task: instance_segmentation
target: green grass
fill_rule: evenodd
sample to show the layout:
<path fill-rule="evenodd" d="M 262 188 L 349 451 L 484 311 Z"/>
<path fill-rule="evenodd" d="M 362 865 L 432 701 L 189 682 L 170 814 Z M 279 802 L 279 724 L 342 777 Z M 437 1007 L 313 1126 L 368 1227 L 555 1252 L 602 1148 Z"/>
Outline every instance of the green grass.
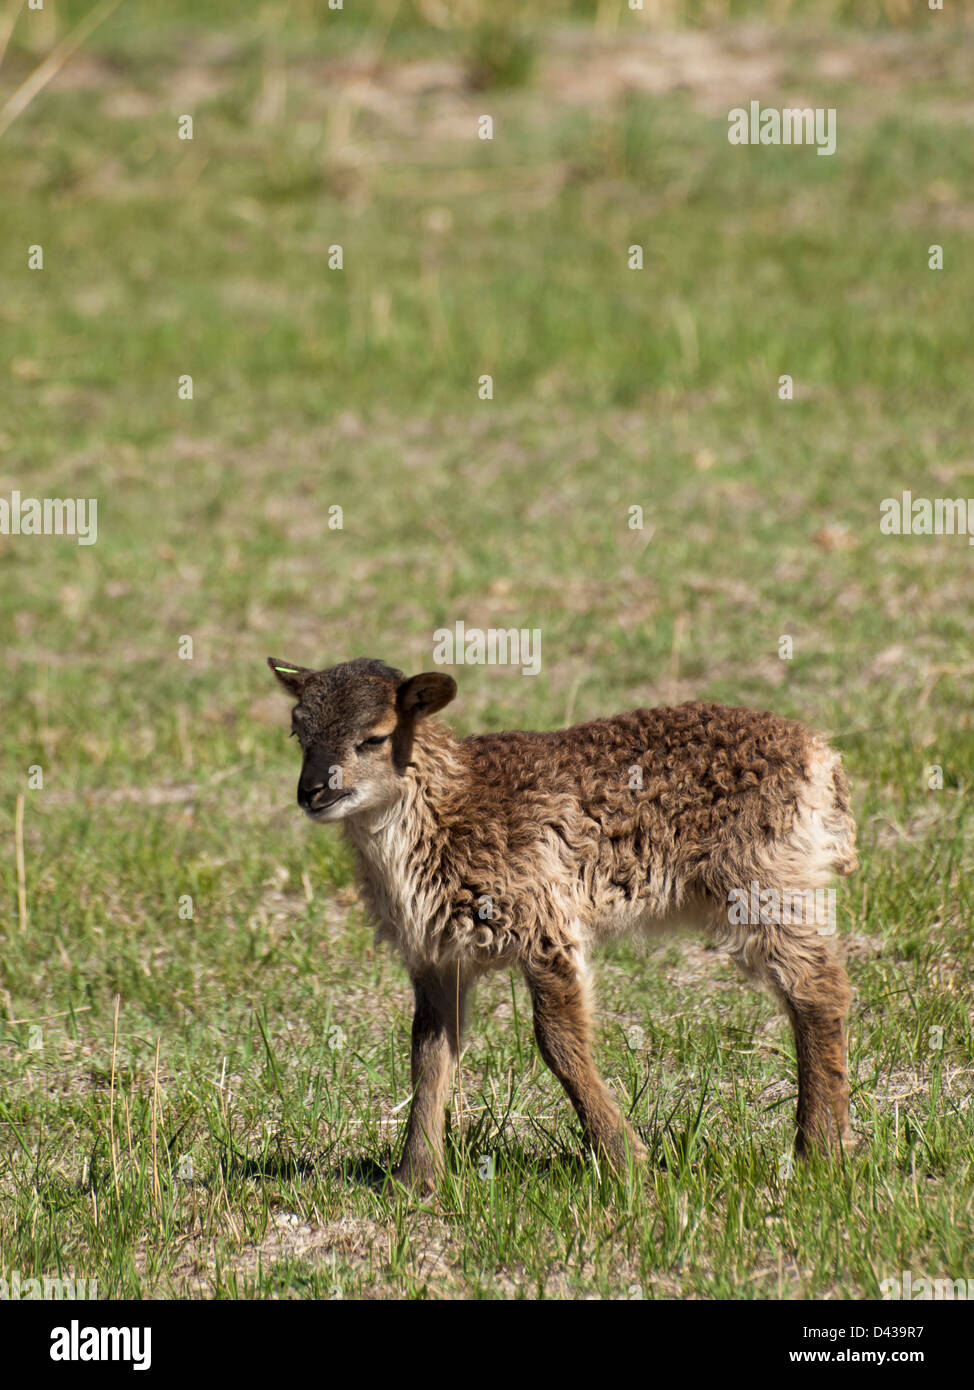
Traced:
<path fill-rule="evenodd" d="M 307 7 L 278 24 L 271 9 L 232 31 L 225 10 L 190 6 L 157 31 L 125 5 L 3 137 L 6 189 L 0 213 L 0 494 L 98 497 L 99 542 L 0 536 L 0 633 L 5 653 L 0 814 L 0 1272 L 97 1277 L 101 1296 L 864 1297 L 900 1271 L 974 1278 L 972 919 L 971 549 L 963 537 L 882 537 L 878 506 L 886 495 L 966 496 L 972 492 L 970 306 L 974 292 L 971 114 L 965 46 L 940 15 L 893 47 L 867 32 L 784 30 L 767 38 L 782 62 L 776 79 L 738 97 L 837 107 L 839 151 L 731 148 L 710 73 L 689 89 L 590 101 L 552 66 L 551 29 L 528 26 L 530 63 L 497 48 L 497 86 L 471 90 L 472 33 L 417 28 L 414 14 L 310 34 Z M 600 1175 L 582 1153 L 570 1107 L 536 1055 L 524 986 L 497 977 L 478 992 L 454 1113 L 452 1171 L 437 1198 L 416 1206 L 380 1185 L 405 1123 L 411 993 L 399 962 L 374 948 L 339 836 L 306 823 L 292 802 L 298 763 L 266 654 L 321 665 L 363 653 L 415 670 L 430 665 L 434 629 L 455 623 L 542 629 L 542 674 L 462 667 L 457 728 L 548 727 L 636 705 L 699 697 L 772 707 L 832 733 L 853 778 L 863 868 L 840 892 L 840 928 L 856 993 L 849 1043 L 859 1154 L 787 1175 L 795 1094 L 794 1050 L 781 1018 L 718 955 L 684 939 L 616 947 L 601 954 L 599 1064 L 651 1150 L 641 1175 Z M 32 65 L 24 17 L 0 75 L 0 103 Z M 334 65 L 381 49 L 388 67 L 365 93 Z M 404 62 L 446 63 L 449 80 L 418 94 L 397 79 Z M 24 793 L 27 922 L 19 924 L 13 819 Z M 838 82 L 819 67 L 823 44 L 861 74 Z M 583 71 L 591 9 L 575 8 L 574 54 Z M 726 79 L 738 38 L 729 30 L 718 47 Z M 194 141 L 176 140 L 177 115 L 194 115 Z M 474 138 L 483 112 L 494 115 L 494 141 Z M 630 244 L 644 245 L 645 269 L 626 268 Z M 777 399 L 781 374 L 795 377 L 795 401 Z M 933 242 L 944 245 L 945 270 L 926 269 Z M 44 245 L 44 271 L 26 269 L 32 244 Z M 177 399 L 180 374 L 194 376 L 194 400 Z"/>

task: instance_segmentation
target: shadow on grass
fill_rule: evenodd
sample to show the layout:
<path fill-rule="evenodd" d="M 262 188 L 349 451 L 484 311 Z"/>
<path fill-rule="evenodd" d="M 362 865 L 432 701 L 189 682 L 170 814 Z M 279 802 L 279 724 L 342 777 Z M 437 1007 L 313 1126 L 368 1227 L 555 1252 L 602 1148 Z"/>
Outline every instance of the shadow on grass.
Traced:
<path fill-rule="evenodd" d="M 318 1157 L 308 1154 L 294 1154 L 278 1151 L 257 1157 L 235 1152 L 225 1163 L 226 1176 L 246 1180 L 329 1180 L 336 1183 L 379 1188 L 387 1181 L 392 1165 L 391 1155 L 385 1164 L 372 1157 L 364 1156 L 335 1161 L 333 1153 L 329 1152 Z"/>
<path fill-rule="evenodd" d="M 555 1176 L 571 1183 L 577 1183 L 593 1173 L 593 1158 L 583 1150 L 555 1143 L 545 1152 L 518 1142 L 498 1143 L 495 1135 L 490 1141 L 475 1130 L 460 1141 L 452 1134 L 447 1140 L 447 1169 L 450 1178 L 484 1178 L 483 1164 L 489 1160 L 491 1177 L 528 1183 Z M 397 1157 L 390 1150 L 379 1157 L 365 1154 L 342 1156 L 331 1149 L 318 1156 L 278 1150 L 256 1157 L 235 1150 L 225 1161 L 225 1176 L 248 1180 L 320 1180 L 342 1185 L 389 1193 L 400 1186 L 391 1178 Z M 660 1154 L 655 1159 L 636 1167 L 665 1169 L 667 1164 Z M 609 1168 L 603 1164 L 600 1169 L 603 1177 L 609 1176 Z"/>

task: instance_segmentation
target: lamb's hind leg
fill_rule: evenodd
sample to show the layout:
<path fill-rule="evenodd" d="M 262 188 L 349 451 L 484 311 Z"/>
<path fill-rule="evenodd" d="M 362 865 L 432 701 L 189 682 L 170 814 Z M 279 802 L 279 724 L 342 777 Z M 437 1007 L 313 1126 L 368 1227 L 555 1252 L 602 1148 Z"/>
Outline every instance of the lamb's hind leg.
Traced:
<path fill-rule="evenodd" d="M 525 974 L 532 995 L 535 1035 L 544 1061 L 561 1083 L 578 1114 L 588 1145 L 618 1166 L 624 1163 L 627 1154 L 637 1160 L 646 1157 L 645 1148 L 614 1102 L 596 1068 L 592 1056 L 592 1024 L 587 982 L 582 964 L 567 957 L 560 957 L 555 961 L 526 969 Z"/>
<path fill-rule="evenodd" d="M 847 1079 L 845 1021 L 851 993 L 845 969 L 833 958 L 827 938 L 805 924 L 799 927 L 764 923 L 732 954 L 746 974 L 767 984 L 782 1004 L 790 1020 L 795 1038 L 798 1077 L 797 1152 L 802 1158 L 814 1149 L 825 1151 L 836 1148 L 851 1137 L 849 1127 L 849 1089 Z"/>
<path fill-rule="evenodd" d="M 791 997 L 785 1004 L 794 1030 L 798 1062 L 797 1153 L 804 1158 L 812 1148 L 829 1151 L 851 1138 L 849 1126 L 849 1091 L 846 1066 L 845 1014 L 849 998 L 848 982 L 841 966 L 832 962 L 826 965 L 815 981 L 816 997 L 814 1001 Z"/>

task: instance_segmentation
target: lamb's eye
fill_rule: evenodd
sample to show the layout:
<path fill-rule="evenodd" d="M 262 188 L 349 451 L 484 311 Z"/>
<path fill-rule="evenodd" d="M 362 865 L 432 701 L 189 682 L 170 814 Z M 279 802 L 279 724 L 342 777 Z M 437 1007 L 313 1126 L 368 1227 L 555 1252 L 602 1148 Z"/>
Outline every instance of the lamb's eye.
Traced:
<path fill-rule="evenodd" d="M 372 748 L 377 747 L 385 743 L 390 736 L 386 735 L 383 736 L 373 736 L 366 739 L 358 745 L 359 750 L 366 748 Z"/>

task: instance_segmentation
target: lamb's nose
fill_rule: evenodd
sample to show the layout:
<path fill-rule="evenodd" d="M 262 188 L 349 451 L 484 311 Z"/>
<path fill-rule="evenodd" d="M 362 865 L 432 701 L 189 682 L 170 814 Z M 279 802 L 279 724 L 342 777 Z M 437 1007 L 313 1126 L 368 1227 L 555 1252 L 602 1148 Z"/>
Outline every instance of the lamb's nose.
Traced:
<path fill-rule="evenodd" d="M 301 809 L 313 809 L 315 803 L 327 789 L 326 785 L 320 782 L 310 783 L 299 782 L 297 801 Z"/>

